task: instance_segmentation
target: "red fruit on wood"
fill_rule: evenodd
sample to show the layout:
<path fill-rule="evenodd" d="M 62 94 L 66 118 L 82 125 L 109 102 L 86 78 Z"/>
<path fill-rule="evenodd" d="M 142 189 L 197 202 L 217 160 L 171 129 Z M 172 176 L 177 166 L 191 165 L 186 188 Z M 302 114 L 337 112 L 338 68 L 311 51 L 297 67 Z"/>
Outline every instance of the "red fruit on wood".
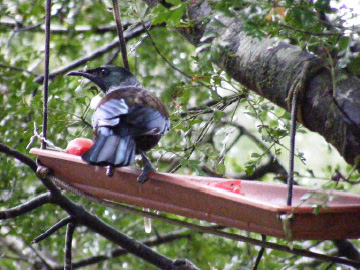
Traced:
<path fill-rule="evenodd" d="M 241 180 L 232 180 L 228 181 L 224 181 L 215 183 L 208 184 L 214 187 L 220 188 L 234 193 L 241 194 L 242 196 L 241 189 Z"/>
<path fill-rule="evenodd" d="M 66 151 L 66 153 L 75 155 L 80 156 L 90 149 L 91 148 L 93 144 L 92 140 L 84 138 L 77 138 L 75 139 L 70 141 L 67 146 Z"/>

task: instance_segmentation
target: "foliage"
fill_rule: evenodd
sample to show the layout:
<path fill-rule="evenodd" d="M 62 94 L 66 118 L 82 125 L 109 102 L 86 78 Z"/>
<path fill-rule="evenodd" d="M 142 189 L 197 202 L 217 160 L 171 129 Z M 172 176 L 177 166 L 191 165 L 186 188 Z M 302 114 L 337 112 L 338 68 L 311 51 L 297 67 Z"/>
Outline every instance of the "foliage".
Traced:
<path fill-rule="evenodd" d="M 170 10 L 160 5 L 149 11 L 139 1 L 121 1 L 123 24 L 145 21 L 150 18 L 154 23 L 150 38 L 137 37 L 128 41 L 127 45 L 131 52 L 129 58 L 132 70 L 146 88 L 150 89 L 166 103 L 171 113 L 172 129 L 161 141 L 158 147 L 150 153 L 160 171 L 205 175 L 208 167 L 213 174 L 234 177 L 249 177 L 263 165 L 278 159 L 282 165 L 287 163 L 283 155 L 288 153 L 289 114 L 282 109 L 248 91 L 211 63 L 212 52 L 203 48 L 193 48 L 175 31 L 174 27 L 191 29 L 193 23 L 183 18 L 189 4 L 201 4 L 197 1 L 185 2 L 172 0 Z M 41 132 L 42 126 L 42 85 L 34 81 L 43 71 L 44 51 L 43 47 L 44 35 L 43 31 L 44 7 L 41 1 L 12 1 L 0 5 L 0 102 L 3 106 L 0 112 L 0 141 L 23 153 L 28 153 L 26 147 L 34 133 L 34 122 Z M 275 37 L 289 42 L 324 59 L 332 69 L 348 69 L 354 74 L 360 74 L 359 53 L 354 51 L 353 47 L 359 33 L 347 26 L 340 9 L 332 6 L 330 1 L 250 1 L 224 0 L 211 2 L 215 17 L 219 14 L 227 16 L 239 16 L 246 21 L 245 28 L 249 35 L 259 38 Z M 110 1 L 64 0 L 54 2 L 52 8 L 52 24 L 61 30 L 52 32 L 50 68 L 53 71 L 87 55 L 117 38 L 115 28 L 111 31 L 98 31 L 98 27 L 113 24 L 113 15 L 109 9 Z M 90 101 L 98 92 L 86 81 L 60 76 L 52 80 L 50 86 L 48 139 L 64 149 L 69 140 L 79 137 L 91 137 L 92 132 L 87 124 L 91 121 Z M 194 233 L 190 239 L 186 238 L 153 248 L 161 253 L 173 258 L 188 258 L 203 269 L 231 269 L 250 268 L 260 248 L 213 236 Z M 0 265 L 1 270 L 31 269 L 34 262 L 39 260 L 30 246 L 30 241 L 67 215 L 54 206 L 46 205 L 27 215 L 14 219 L 0 221 Z M 4 155 L 0 155 L 0 211 L 15 206 L 45 192 L 45 188 L 28 168 L 17 161 Z M 359 188 L 351 183 L 359 180 L 359 176 L 350 166 L 346 166 L 340 160 L 330 164 L 324 157 L 321 166 L 313 171 L 303 150 L 309 143 L 300 143 L 297 157 L 299 168 L 296 180 L 302 184 L 324 183 L 325 188 L 358 191 Z M 143 229 L 142 217 L 124 213 L 93 204 L 69 194 L 73 200 L 80 203 L 107 222 L 133 238 L 144 239 L 148 238 Z M 74 253 L 75 261 L 101 254 L 107 255 L 115 246 L 92 232 L 80 228 L 75 232 Z M 288 269 L 306 264 L 301 258 L 267 249 L 259 269 Z M 64 256 L 64 230 L 60 230 L 49 238 L 33 246 L 50 260 L 61 264 Z M 83 269 L 97 269 L 103 267 L 110 269 L 148 269 L 152 267 L 132 255 L 119 259 L 115 258 Z M 113 48 L 78 69 L 97 67 L 109 61 L 116 52 Z M 172 232 L 181 228 L 154 220 L 154 234 Z M 284 181 L 278 172 L 286 166 L 279 165 L 278 170 L 269 171 L 258 180 L 277 182 Z M 333 247 L 331 242 L 316 244 L 324 252 L 329 252 Z M 308 134 L 301 126 L 297 128 L 299 136 L 305 142 Z M 308 241 L 293 243 L 304 248 L 311 247 L 314 243 Z M 121 65 L 120 55 L 116 55 L 114 64 Z M 91 26 L 87 31 L 81 31 L 78 26 Z M 318 269 L 327 269 L 328 264 L 322 262 Z M 159 55 L 153 45 L 152 40 L 167 62 Z M 330 26 L 323 18 L 332 18 Z M 170 64 L 175 65 L 182 73 L 173 69 Z M 270 239 L 281 243 L 280 239 Z M 329 145 L 329 153 L 333 151 Z"/>

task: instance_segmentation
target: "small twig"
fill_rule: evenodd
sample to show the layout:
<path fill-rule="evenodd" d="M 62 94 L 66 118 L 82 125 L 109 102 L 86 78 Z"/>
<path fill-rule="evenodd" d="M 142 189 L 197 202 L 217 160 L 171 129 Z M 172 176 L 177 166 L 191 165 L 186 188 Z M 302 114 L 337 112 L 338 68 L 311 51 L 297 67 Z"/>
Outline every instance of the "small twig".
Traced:
<path fill-rule="evenodd" d="M 113 5 L 113 10 L 116 24 L 117 28 L 117 34 L 118 32 L 120 46 L 123 62 L 125 68 L 129 70 L 130 70 L 129 62 L 128 62 L 126 45 L 125 40 L 123 33 L 123 30 L 121 22 L 118 4 L 118 0 L 114 0 L 112 1 Z"/>
<path fill-rule="evenodd" d="M 7 25 L 11 25 L 15 27 L 14 32 L 23 32 L 30 31 L 34 30 L 38 28 L 44 24 L 46 29 L 46 19 L 45 17 L 45 21 L 40 22 L 34 25 L 22 27 L 23 28 L 18 28 L 18 23 L 16 20 L 14 23 L 10 23 Z M 51 15 L 50 19 L 55 17 L 59 15 L 63 9 L 65 5 L 64 3 L 63 3 L 60 8 L 57 9 L 56 13 L 52 14 L 54 15 L 49 14 Z M 43 31 L 43 29 L 38 29 L 41 31 Z"/>
<path fill-rule="evenodd" d="M 60 229 L 65 226 L 73 220 L 73 218 L 72 217 L 68 217 L 61 220 L 61 221 L 57 223 L 45 232 L 37 237 L 31 242 L 33 243 L 37 243 L 45 239 Z"/>
<path fill-rule="evenodd" d="M 192 76 L 189 75 L 184 72 L 171 63 L 161 52 L 155 42 L 151 35 L 149 30 L 145 26 L 143 21 L 141 19 L 141 22 L 143 25 L 148 36 L 149 37 L 152 44 L 155 50 L 162 59 L 173 69 L 177 71 L 181 74 L 190 79 L 192 79 Z"/>
<path fill-rule="evenodd" d="M 117 57 L 121 50 L 120 48 L 116 50 L 112 55 L 106 62 L 106 65 L 109 65 L 113 63 L 113 61 L 115 61 Z"/>
<path fill-rule="evenodd" d="M 65 251 L 64 266 L 64 270 L 72 270 L 72 244 L 73 236 L 76 226 L 77 225 L 73 222 L 69 222 L 67 227 L 65 243 Z"/>
<path fill-rule="evenodd" d="M 30 75 L 39 76 L 39 74 L 35 73 L 24 68 L 13 66 L 8 65 L 0 63 L 0 67 L 14 70 L 18 71 L 22 71 L 22 72 L 30 74 Z"/>
<path fill-rule="evenodd" d="M 350 180 L 350 178 L 352 175 L 356 170 L 355 166 L 354 168 L 353 166 L 350 172 L 349 172 L 347 177 L 346 177 L 337 169 L 335 169 L 335 171 L 331 178 L 332 181 L 336 181 L 337 182 L 341 180 L 347 183 L 354 185 L 360 184 L 360 179 L 356 180 Z"/>
<path fill-rule="evenodd" d="M 162 59 L 173 69 L 177 71 L 181 74 L 190 79 L 193 77 L 187 74 L 181 70 L 179 69 L 168 60 L 161 52 L 157 46 L 154 40 L 151 35 L 149 30 L 145 25 L 145 24 L 142 17 L 141 19 L 140 17 L 140 21 L 144 28 L 146 32 L 148 37 L 149 37 L 152 44 L 155 50 Z M 135 6 L 137 10 L 136 2 L 135 5 Z M 162 2 L 166 3 L 165 1 Z M 137 12 L 139 13 L 138 9 Z M 170 5 L 172 6 L 171 3 Z"/>

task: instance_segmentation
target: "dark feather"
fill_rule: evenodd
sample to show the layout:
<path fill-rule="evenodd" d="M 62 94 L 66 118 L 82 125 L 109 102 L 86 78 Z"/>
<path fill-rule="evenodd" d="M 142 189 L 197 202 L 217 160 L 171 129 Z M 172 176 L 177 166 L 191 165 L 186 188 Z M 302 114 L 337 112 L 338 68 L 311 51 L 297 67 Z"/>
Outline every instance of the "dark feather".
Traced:
<path fill-rule="evenodd" d="M 111 165 L 115 167 L 132 165 L 134 163 L 136 146 L 134 139 L 130 136 L 125 125 L 118 125 L 117 130 L 121 132 L 114 132 L 113 128 L 106 127 L 102 127 L 98 128 L 97 133 L 97 138 L 94 144 L 90 150 L 83 154 L 82 159 L 87 162 L 93 165 L 101 165 L 99 166 Z"/>
<path fill-rule="evenodd" d="M 134 108 L 131 108 L 126 118 L 127 123 L 129 123 L 129 132 L 132 136 L 155 135 L 162 135 L 166 133 L 169 129 L 170 124 L 169 120 L 164 117 L 160 112 L 148 107 L 142 106 L 138 106 Z"/>

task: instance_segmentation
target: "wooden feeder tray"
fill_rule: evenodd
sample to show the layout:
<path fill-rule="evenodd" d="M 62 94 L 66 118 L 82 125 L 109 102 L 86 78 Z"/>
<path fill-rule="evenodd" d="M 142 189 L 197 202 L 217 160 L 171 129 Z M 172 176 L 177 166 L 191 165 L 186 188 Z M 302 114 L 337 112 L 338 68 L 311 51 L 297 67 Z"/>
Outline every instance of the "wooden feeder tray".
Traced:
<path fill-rule="evenodd" d="M 327 191 L 335 198 L 328 202 L 326 208 L 322 208 L 319 214 L 314 215 L 314 205 L 320 205 L 321 201 L 316 201 L 313 196 L 304 203 L 301 199 L 305 194 L 326 193 L 315 189 L 294 186 L 293 193 L 293 207 L 286 206 L 287 186 L 282 184 L 273 184 L 253 181 L 235 180 L 226 183 L 234 184 L 238 187 L 235 193 L 222 188 L 216 187 L 217 183 L 227 181 L 228 179 L 161 173 L 151 173 L 148 181 L 144 185 L 135 181 L 141 170 L 129 167 L 116 168 L 113 178 L 105 175 L 106 168 L 87 165 L 79 156 L 48 150 L 33 148 L 29 153 L 37 155 L 41 163 L 52 170 L 54 175 L 71 185 L 91 195 L 110 201 L 143 207 L 216 223 L 225 226 L 282 238 L 287 238 L 281 218 L 292 212 L 294 216 L 288 224 L 293 239 L 347 239 L 360 237 L 360 196 L 351 194 Z"/>

